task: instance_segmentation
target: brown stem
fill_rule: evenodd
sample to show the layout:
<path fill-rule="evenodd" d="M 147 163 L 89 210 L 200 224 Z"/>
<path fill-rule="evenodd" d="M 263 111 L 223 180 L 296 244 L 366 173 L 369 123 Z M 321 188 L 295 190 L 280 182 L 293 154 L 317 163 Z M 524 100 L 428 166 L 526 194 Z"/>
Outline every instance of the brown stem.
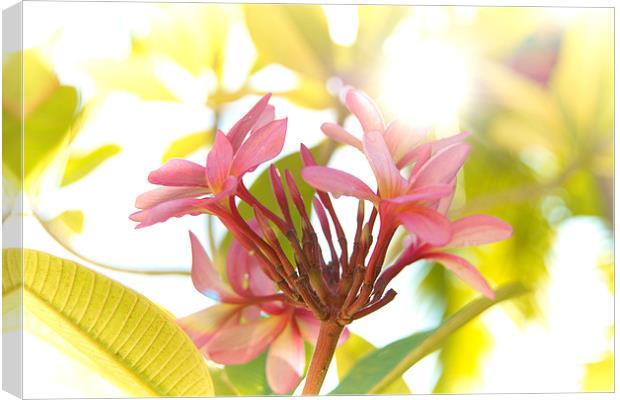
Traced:
<path fill-rule="evenodd" d="M 344 327 L 332 320 L 327 320 L 321 322 L 318 340 L 312 358 L 308 371 L 305 385 L 302 394 L 305 395 L 318 395 L 322 386 L 341 334 Z"/>

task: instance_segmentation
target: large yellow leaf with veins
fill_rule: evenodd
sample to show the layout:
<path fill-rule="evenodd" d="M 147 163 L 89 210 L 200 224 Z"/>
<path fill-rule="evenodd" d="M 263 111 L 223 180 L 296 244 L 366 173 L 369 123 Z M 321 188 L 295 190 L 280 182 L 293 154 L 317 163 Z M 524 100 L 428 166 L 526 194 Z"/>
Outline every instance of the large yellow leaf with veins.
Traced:
<path fill-rule="evenodd" d="M 5 316 L 11 312 L 11 305 L 18 305 L 22 276 L 22 253 L 23 257 L 23 292 L 26 327 L 44 326 L 51 329 L 58 337 L 54 339 L 54 345 L 68 347 L 66 352 L 78 358 L 130 394 L 136 396 L 213 396 L 213 386 L 206 363 L 189 338 L 176 324 L 172 316 L 143 296 L 106 277 L 76 263 L 34 250 L 3 249 L 3 295 Z"/>

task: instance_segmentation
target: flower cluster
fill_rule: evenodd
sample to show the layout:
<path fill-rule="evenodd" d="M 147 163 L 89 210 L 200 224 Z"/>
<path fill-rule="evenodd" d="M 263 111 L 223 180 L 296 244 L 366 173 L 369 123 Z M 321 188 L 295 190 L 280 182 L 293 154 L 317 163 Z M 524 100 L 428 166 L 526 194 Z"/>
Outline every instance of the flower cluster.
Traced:
<path fill-rule="evenodd" d="M 257 258 L 252 255 L 235 240 L 231 243 L 228 254 L 225 273 L 227 281 L 222 278 L 195 235 L 190 232 L 190 237 L 192 252 L 192 281 L 197 291 L 221 303 L 180 319 L 178 322 L 205 356 L 220 364 L 242 364 L 254 359 L 268 347 L 266 367 L 267 382 L 276 394 L 290 393 L 297 385 L 303 374 L 306 363 L 304 339 L 314 346 L 319 335 L 320 323 L 307 309 L 285 302 L 282 294 L 276 292 L 273 283 L 260 268 Z M 341 337 L 341 343 L 346 339 L 346 334 Z"/>
<path fill-rule="evenodd" d="M 195 236 L 191 235 L 193 260 L 192 277 L 195 287 L 204 294 L 218 300 L 221 304 L 179 320 L 205 355 L 219 363 L 244 363 L 259 355 L 268 346 L 267 375 L 271 388 L 279 394 L 293 390 L 302 375 L 304 365 L 303 338 L 317 346 L 309 370 L 304 393 L 315 393 L 324 378 L 329 362 L 347 324 L 381 308 L 393 299 L 397 292 L 386 287 L 404 267 L 422 259 L 439 262 L 472 287 L 492 299 L 495 293 L 477 269 L 464 259 L 448 252 L 449 249 L 494 242 L 511 236 L 511 226 L 494 217 L 480 215 L 470 216 L 452 222 L 446 217 L 455 189 L 456 177 L 470 150 L 465 133 L 434 141 L 429 131 L 415 128 L 397 120 L 386 125 L 376 105 L 362 92 L 351 88 L 346 95 L 346 106 L 358 119 L 364 131 L 360 139 L 333 123 L 322 124 L 322 131 L 333 140 L 355 147 L 363 153 L 376 178 L 376 190 L 350 173 L 317 164 L 310 151 L 301 144 L 302 178 L 317 191 L 313 198 L 304 198 L 291 172 L 270 165 L 268 171 L 278 209 L 270 209 L 247 189 L 243 181 L 245 174 L 277 156 L 282 150 L 286 133 L 286 119 L 274 120 L 275 111 L 266 95 L 226 133 L 218 130 L 215 141 L 204 166 L 184 160 L 172 160 L 149 175 L 149 182 L 163 186 L 139 196 L 135 206 L 141 210 L 130 217 L 142 227 L 185 215 L 212 214 L 222 222 L 235 238 L 227 256 L 226 281 L 218 274 Z M 350 247 L 332 200 L 343 195 L 359 199 L 355 233 Z M 405 248 L 392 266 L 384 267 L 387 250 L 400 225 L 408 231 L 409 237 Z M 318 227 L 329 246 L 322 250 L 307 207 L 310 203 L 319 223 Z M 242 201 L 253 209 L 253 218 L 243 218 L 237 207 Z"/>

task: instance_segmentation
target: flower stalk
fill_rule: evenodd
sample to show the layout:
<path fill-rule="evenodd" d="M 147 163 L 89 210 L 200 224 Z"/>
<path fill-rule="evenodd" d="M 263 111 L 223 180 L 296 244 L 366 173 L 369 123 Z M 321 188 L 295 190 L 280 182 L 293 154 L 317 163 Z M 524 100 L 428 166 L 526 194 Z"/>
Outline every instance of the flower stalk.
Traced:
<path fill-rule="evenodd" d="M 334 354 L 341 334 L 344 328 L 344 326 L 335 321 L 328 320 L 321 323 L 318 339 L 308 370 L 305 384 L 302 393 L 304 395 L 318 395 L 325 379 L 328 369 Z"/>

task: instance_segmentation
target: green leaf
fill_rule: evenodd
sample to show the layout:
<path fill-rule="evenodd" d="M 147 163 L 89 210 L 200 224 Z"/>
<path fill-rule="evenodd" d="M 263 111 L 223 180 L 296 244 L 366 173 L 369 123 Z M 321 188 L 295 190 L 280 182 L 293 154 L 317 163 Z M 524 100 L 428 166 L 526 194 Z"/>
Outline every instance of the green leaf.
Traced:
<path fill-rule="evenodd" d="M 337 348 L 335 355 L 338 375 L 339 379 L 342 379 L 353 367 L 358 361 L 368 354 L 376 349 L 373 345 L 360 336 L 350 333 L 349 337 L 343 345 Z M 397 379 L 378 394 L 411 394 L 410 390 L 405 382 L 401 377 Z"/>
<path fill-rule="evenodd" d="M 266 351 L 253 360 L 245 364 L 237 365 L 228 365 L 223 368 L 229 381 L 242 396 L 269 395 L 273 393 L 268 385 L 265 370 L 267 353 Z"/>
<path fill-rule="evenodd" d="M 436 329 L 417 333 L 399 340 L 377 350 L 371 352 L 360 360 L 350 371 L 339 384 L 330 394 L 378 394 L 399 378 L 412 366 L 426 356 L 440 347 L 444 340 L 461 327 L 476 317 L 485 310 L 497 303 L 520 295 L 526 292 L 525 288 L 519 284 L 510 284 L 501 287 L 496 292 L 496 299 L 492 301 L 486 298 L 478 298 L 465 306 Z"/>
<path fill-rule="evenodd" d="M 70 154 L 61 183 L 61 186 L 67 186 L 81 179 L 89 174 L 109 158 L 117 154 L 121 151 L 121 147 L 113 144 L 106 144 L 86 154 Z"/>
<path fill-rule="evenodd" d="M 295 152 L 286 156 L 275 162 L 275 166 L 283 173 L 287 169 L 291 172 L 299 188 L 303 198 L 307 206 L 310 204 L 314 190 L 311 186 L 305 183 L 301 176 L 301 170 L 303 167 L 300 152 Z M 269 171 L 265 170 L 254 182 L 250 188 L 250 192 L 257 198 L 261 200 L 261 203 L 271 210 L 279 214 L 277 202 L 274 195 L 269 175 Z M 326 140 L 320 144 L 310 149 L 318 164 L 324 165 L 329 159 L 333 151 L 333 143 Z M 244 218 L 250 218 L 252 214 L 251 208 L 243 202 L 240 207 L 240 211 Z"/>
<path fill-rule="evenodd" d="M 213 139 L 213 131 L 203 131 L 189 134 L 173 141 L 166 149 L 162 157 L 162 162 L 164 163 L 173 158 L 183 158 L 191 154 L 202 147 L 212 143 Z"/>
<path fill-rule="evenodd" d="M 237 389 L 233 385 L 230 381 L 224 369 L 215 367 L 209 367 L 210 376 L 213 382 L 214 388 L 214 395 L 219 397 L 222 396 L 239 396 L 241 395 Z"/>
<path fill-rule="evenodd" d="M 291 69 L 300 74 L 317 81 L 324 82 L 330 75 L 331 67 L 325 63 L 330 63 L 332 59 L 332 45 L 325 16 L 319 5 L 278 5 L 254 4 L 244 6 L 245 21 L 260 56 L 261 63 L 277 63 Z"/>
<path fill-rule="evenodd" d="M 75 118 L 78 104 L 78 94 L 74 87 L 60 86 L 56 92 L 46 101 L 34 110 L 26 118 L 24 122 L 24 145 L 27 150 L 24 155 L 24 180 L 33 174 L 37 174 L 44 168 L 51 158 L 62 146 L 70 133 L 70 128 Z"/>
<path fill-rule="evenodd" d="M 19 293 L 22 282 L 22 254 L 23 258 L 23 289 L 26 328 L 47 327 L 45 340 L 51 331 L 55 336 L 49 339 L 66 352 L 76 357 L 134 396 L 207 396 L 213 394 L 213 386 L 205 361 L 189 338 L 178 326 L 171 315 L 141 295 L 104 276 L 73 262 L 38 251 L 26 249 L 3 249 L 3 299 Z"/>
<path fill-rule="evenodd" d="M 289 170 L 293 176 L 308 209 L 315 190 L 301 178 L 301 171 L 303 164 L 299 152 L 295 152 L 275 162 L 275 166 L 283 173 L 285 169 Z M 252 185 L 249 190 L 256 198 L 260 199 L 261 203 L 278 215 L 280 215 L 275 197 L 269 176 L 269 171 L 265 169 Z M 318 164 L 323 165 L 330 159 L 335 149 L 334 142 L 326 139 L 321 143 L 310 150 Z M 253 217 L 252 208 L 245 203 L 240 203 L 239 210 L 244 219 L 249 219 Z M 220 245 L 219 257 L 226 254 L 229 245 L 232 238 L 231 234 L 227 234 Z M 289 244 L 286 240 L 280 240 L 283 249 L 287 256 L 291 257 L 292 251 Z M 299 224 L 299 216 L 292 210 L 293 223 Z M 293 210 L 294 206 L 289 206 Z M 280 234 L 278 237 L 282 239 Z"/>

